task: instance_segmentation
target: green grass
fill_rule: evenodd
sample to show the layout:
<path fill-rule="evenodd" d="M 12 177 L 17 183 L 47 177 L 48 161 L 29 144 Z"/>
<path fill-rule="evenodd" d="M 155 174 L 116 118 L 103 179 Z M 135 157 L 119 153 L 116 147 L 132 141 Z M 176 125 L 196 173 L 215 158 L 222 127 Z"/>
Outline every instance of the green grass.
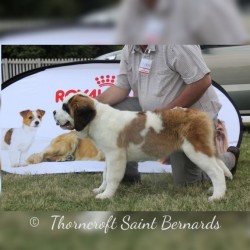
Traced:
<path fill-rule="evenodd" d="M 142 174 L 142 184 L 129 186 L 124 184 L 121 184 L 115 196 L 112 200 L 96 200 L 92 190 L 100 185 L 102 176 L 101 174 L 82 173 L 32 176 L 24 176 L 2 173 L 2 188 L 3 192 L 1 201 L 3 210 L 10 211 L 250 211 L 250 176 L 249 172 L 250 164 L 250 133 L 244 133 L 237 173 L 233 181 L 227 180 L 227 193 L 223 200 L 210 203 L 206 200 L 208 199 L 207 190 L 211 185 L 208 183 L 203 183 L 196 186 L 184 187 L 178 188 L 174 186 L 171 174 Z"/>

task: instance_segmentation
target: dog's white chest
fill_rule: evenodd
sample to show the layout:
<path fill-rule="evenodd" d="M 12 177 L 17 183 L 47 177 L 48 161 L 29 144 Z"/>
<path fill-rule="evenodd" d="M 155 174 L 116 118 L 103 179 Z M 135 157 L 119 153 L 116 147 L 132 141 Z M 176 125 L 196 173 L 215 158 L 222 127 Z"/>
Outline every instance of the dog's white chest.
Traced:
<path fill-rule="evenodd" d="M 27 150 L 29 148 L 33 141 L 35 136 L 35 131 L 29 130 L 25 130 L 21 128 L 18 128 L 14 130 L 11 140 L 11 147 L 15 147 L 18 149 L 16 150 L 22 151 L 22 152 Z"/>

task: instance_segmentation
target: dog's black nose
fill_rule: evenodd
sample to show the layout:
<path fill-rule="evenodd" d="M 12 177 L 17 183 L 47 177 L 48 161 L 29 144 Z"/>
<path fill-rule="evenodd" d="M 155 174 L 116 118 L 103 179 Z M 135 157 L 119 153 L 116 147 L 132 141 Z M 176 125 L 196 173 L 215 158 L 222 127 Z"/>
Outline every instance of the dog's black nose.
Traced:
<path fill-rule="evenodd" d="M 54 109 L 53 114 L 55 117 L 56 112 Z"/>
<path fill-rule="evenodd" d="M 35 124 L 36 126 L 39 125 L 39 121 L 35 121 Z"/>

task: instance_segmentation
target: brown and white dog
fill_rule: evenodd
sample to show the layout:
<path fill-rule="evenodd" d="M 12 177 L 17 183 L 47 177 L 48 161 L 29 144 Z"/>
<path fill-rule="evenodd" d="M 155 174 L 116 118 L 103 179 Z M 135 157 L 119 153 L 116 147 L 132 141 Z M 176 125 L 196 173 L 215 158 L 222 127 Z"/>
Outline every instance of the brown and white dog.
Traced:
<path fill-rule="evenodd" d="M 47 147 L 40 153 L 35 153 L 30 156 L 27 160 L 27 164 L 35 164 L 43 162 L 55 162 L 70 161 L 77 160 L 75 161 L 88 160 L 92 160 L 103 161 L 104 157 L 103 153 L 97 149 L 93 142 L 89 138 L 81 139 L 76 135 L 76 131 L 71 131 L 71 132 L 60 135 L 53 139 Z"/>
<path fill-rule="evenodd" d="M 3 148 L 9 150 L 10 162 L 12 167 L 24 166 L 27 165 L 26 160 L 27 154 L 26 154 L 34 140 L 38 127 L 40 126 L 42 121 L 42 117 L 43 117 L 46 111 L 38 109 L 34 111 L 30 110 L 26 110 L 19 112 L 23 119 L 23 126 L 20 128 L 14 128 L 8 129 L 3 132 Z"/>
<path fill-rule="evenodd" d="M 103 181 L 100 187 L 93 190 L 97 194 L 96 198 L 103 199 L 112 197 L 115 193 L 121 180 L 123 178 L 127 161 L 143 161 L 147 160 L 158 159 L 175 151 L 180 150 L 184 152 L 188 158 L 204 171 L 211 179 L 213 186 L 213 193 L 209 200 L 211 201 L 222 198 L 225 194 L 226 188 L 225 176 L 232 178 L 232 174 L 225 165 L 218 157 L 214 139 L 214 126 L 213 122 L 206 113 L 195 110 L 178 108 L 160 113 L 150 112 L 140 112 L 120 111 L 87 96 L 79 93 L 69 95 L 64 99 L 62 107 L 54 112 L 54 117 L 56 122 L 61 128 L 71 130 L 75 129 L 78 133 L 79 137 L 84 138 L 88 137 L 92 139 L 100 150 L 104 153 L 106 160 L 106 165 L 103 175 Z"/>
<path fill-rule="evenodd" d="M 216 146 L 219 154 L 227 152 L 228 146 L 229 148 L 228 141 L 228 137 L 226 128 L 225 123 L 225 122 L 219 119 L 218 118 L 216 125 L 215 123 L 216 137 Z"/>

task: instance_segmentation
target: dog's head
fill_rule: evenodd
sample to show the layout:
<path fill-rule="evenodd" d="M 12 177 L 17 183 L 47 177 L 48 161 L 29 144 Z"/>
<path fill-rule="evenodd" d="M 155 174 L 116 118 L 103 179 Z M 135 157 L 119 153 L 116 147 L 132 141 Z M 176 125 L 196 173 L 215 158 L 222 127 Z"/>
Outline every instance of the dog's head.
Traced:
<path fill-rule="evenodd" d="M 44 116 L 45 112 L 46 111 L 38 109 L 34 111 L 30 110 L 25 110 L 20 112 L 20 114 L 23 118 L 23 124 L 27 126 L 34 127 L 39 127 L 42 121 L 42 117 Z"/>
<path fill-rule="evenodd" d="M 218 118 L 216 125 L 216 136 L 219 137 L 223 137 L 223 138 L 227 137 L 227 130 L 226 132 L 225 122 L 219 119 Z"/>
<path fill-rule="evenodd" d="M 96 114 L 95 104 L 94 100 L 89 97 L 85 95 L 81 94 L 77 93 L 79 94 L 71 94 L 66 97 L 63 102 L 62 107 L 57 110 L 56 109 L 53 113 L 56 124 L 60 126 L 63 129 L 81 131 L 93 120 Z"/>

